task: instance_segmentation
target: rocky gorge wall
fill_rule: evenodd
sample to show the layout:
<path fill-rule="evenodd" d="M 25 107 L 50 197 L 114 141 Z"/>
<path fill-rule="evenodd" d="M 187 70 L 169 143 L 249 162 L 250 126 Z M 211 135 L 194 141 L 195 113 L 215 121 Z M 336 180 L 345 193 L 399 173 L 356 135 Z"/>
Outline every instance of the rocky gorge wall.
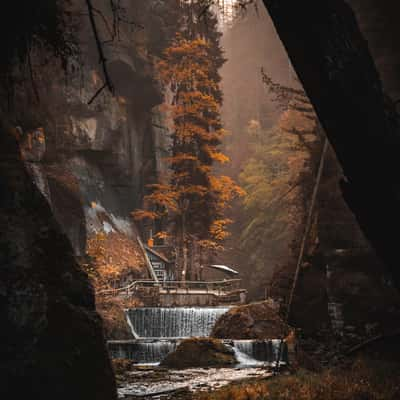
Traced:
<path fill-rule="evenodd" d="M 340 183 L 345 175 L 332 147 L 328 151 L 318 195 L 314 218 L 295 296 L 291 323 L 309 334 L 333 332 L 345 335 L 348 340 L 353 343 L 380 332 L 393 329 L 393 321 L 397 319 L 399 299 L 382 261 L 378 257 L 359 225 L 356 217 L 344 199 Z M 266 126 L 273 123 L 279 111 L 275 109 L 267 91 L 262 85 L 260 71 L 262 65 L 274 81 L 290 86 L 297 85 L 295 74 L 291 69 L 289 58 L 263 5 L 259 2 L 260 9 L 257 15 L 249 8 L 247 16 L 225 35 L 223 43 L 227 48 L 228 61 L 222 70 L 226 92 L 224 110 L 225 121 L 232 133 L 227 145 L 237 144 L 233 149 L 228 147 L 229 154 L 235 160 L 246 159 L 246 138 L 244 134 L 246 122 L 250 119 L 258 119 Z M 387 94 L 398 100 L 398 53 L 395 39 L 398 27 L 395 21 L 397 2 L 364 1 L 350 0 L 349 4 L 353 7 L 360 27 L 367 41 Z M 288 263 L 279 268 L 275 266 L 289 254 L 289 248 L 279 252 L 274 249 L 267 254 L 268 262 L 259 269 L 257 257 L 251 258 L 252 254 L 243 257 L 244 252 L 238 245 L 228 252 L 228 265 L 240 261 L 240 267 L 245 274 L 246 286 L 254 297 L 260 299 L 266 296 L 265 286 L 270 296 L 282 299 L 285 304 L 293 281 L 295 265 Z M 357 160 L 363 145 L 364 137 L 360 138 L 353 159 Z M 355 125 L 348 137 L 356 137 L 361 128 Z M 240 100 L 245 92 L 249 100 L 242 107 Z M 336 31 L 335 41 L 341 42 L 342 35 Z M 288 1 L 286 14 L 294 15 Z M 277 262 L 271 255 L 274 251 L 279 254 Z M 320 158 L 319 152 L 315 152 L 316 166 Z M 275 272 L 269 285 L 270 273 L 275 268 Z M 354 121 L 354 116 L 350 112 L 349 121 Z M 286 30 L 291 31 L 292 26 L 289 22 Z M 318 16 L 309 17 L 316 23 Z M 310 205 L 306 197 L 305 210 Z M 293 252 L 295 258 L 298 253 L 297 247 Z M 305 56 L 294 53 L 301 59 Z M 310 187 L 314 177 L 310 176 Z M 322 28 L 316 25 L 315 31 Z M 372 186 L 367 197 L 371 196 Z M 338 106 L 332 103 L 332 109 Z"/>
<path fill-rule="evenodd" d="M 302 265 L 294 300 L 291 322 L 316 340 L 328 342 L 325 335 L 336 334 L 335 346 L 340 340 L 348 347 L 368 337 L 394 330 L 399 311 L 398 277 L 396 245 L 391 234 L 398 226 L 397 175 L 398 117 L 393 100 L 397 101 L 398 83 L 397 70 L 399 55 L 396 39 L 398 2 L 330 0 L 325 2 L 309 1 L 307 5 L 284 1 L 264 0 L 283 43 L 324 128 L 340 164 L 332 163 L 332 154 L 328 161 L 329 181 L 322 182 L 319 200 L 319 223 L 325 232 L 318 236 L 316 256 Z M 353 224 L 355 229 L 346 229 Z"/>
<path fill-rule="evenodd" d="M 147 3 L 142 9 L 125 1 L 123 5 L 127 19 L 143 18 L 143 27 L 122 24 L 118 27 L 120 39 L 103 46 L 107 59 L 107 66 L 115 91 L 115 97 L 105 90 L 88 105 L 89 101 L 103 83 L 101 68 L 98 64 L 95 42 L 86 17 L 80 17 L 80 46 L 83 60 L 72 60 L 67 68 L 66 81 L 61 73 L 56 71 L 54 82 L 42 96 L 48 110 L 43 126 L 41 138 L 35 132 L 30 137 L 25 127 L 21 126 L 25 159 L 34 181 L 50 203 L 53 213 L 71 242 L 76 256 L 85 256 L 88 240 L 95 239 L 98 234 L 107 236 L 109 261 L 123 268 L 131 268 L 130 278 L 147 278 L 145 263 L 136 240 L 138 233 L 130 213 L 141 204 L 146 185 L 154 181 L 163 166 L 162 160 L 166 151 L 166 137 L 163 125 L 163 115 L 159 109 L 162 98 L 161 88 L 156 79 L 152 59 L 153 21 L 146 12 L 152 2 Z M 100 1 L 97 5 L 107 20 L 112 20 L 112 14 L 107 1 Z M 106 26 L 99 17 L 97 22 L 100 35 L 105 41 L 109 34 Z M 123 251 L 112 252 L 112 248 L 119 247 L 123 241 L 124 248 L 130 248 L 130 255 L 126 256 Z M 77 12 L 83 10 L 81 2 L 76 1 Z"/>
<path fill-rule="evenodd" d="M 53 215 L 46 199 L 33 183 L 22 161 L 16 140 L 10 133 L 10 127 L 2 123 L 0 139 L 0 248 L 0 307 L 2 319 L 0 354 L 0 397 L 10 399 L 24 398 L 41 399 L 116 399 L 116 391 L 114 379 L 104 341 L 101 321 L 95 310 L 93 291 L 86 275 L 76 263 L 71 245 Z"/>
<path fill-rule="evenodd" d="M 162 148 L 162 117 L 157 108 L 161 101 L 160 89 L 154 79 L 150 58 L 146 53 L 151 41 L 144 31 L 132 32 L 129 23 L 121 27 L 121 34 L 130 35 L 131 41 L 118 41 L 107 48 L 108 68 L 114 80 L 116 96 L 112 96 L 105 91 L 89 106 L 88 101 L 102 84 L 101 69 L 85 11 L 85 1 L 75 1 L 81 35 L 79 40 L 80 53 L 69 61 L 65 72 L 56 59 L 43 64 L 43 59 L 50 56 L 35 49 L 32 61 L 33 76 L 16 87 L 10 105 L 1 100 L 0 165 L 0 278 L 0 308 L 3 319 L 0 350 L 0 398 L 6 398 L 110 400 L 116 398 L 116 387 L 105 345 L 102 322 L 95 309 L 94 292 L 88 278 L 76 261 L 77 257 L 84 256 L 90 239 L 99 233 L 109 237 L 107 261 L 130 269 L 132 276 L 146 276 L 146 271 L 136 241 L 137 233 L 129 214 L 140 204 L 145 185 L 162 165 L 160 151 L 156 151 L 156 143 Z M 152 2 L 144 2 L 135 10 L 146 11 Z M 105 11 L 108 1 L 97 4 Z M 104 34 L 106 29 L 103 25 L 99 30 Z"/>

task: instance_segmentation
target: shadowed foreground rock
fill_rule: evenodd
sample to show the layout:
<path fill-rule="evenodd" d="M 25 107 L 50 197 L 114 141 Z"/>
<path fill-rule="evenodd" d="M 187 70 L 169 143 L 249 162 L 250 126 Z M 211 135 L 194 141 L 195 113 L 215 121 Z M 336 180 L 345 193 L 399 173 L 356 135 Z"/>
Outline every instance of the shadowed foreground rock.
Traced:
<path fill-rule="evenodd" d="M 105 346 L 100 318 L 95 311 L 93 294 L 86 275 L 79 268 L 73 256 L 72 247 L 60 230 L 45 199 L 33 184 L 20 158 L 17 143 L 2 127 L 0 135 L 0 312 L 2 317 L 0 335 L 0 398 L 8 400 L 22 398 L 42 400 L 52 399 L 112 400 L 116 398 L 115 383 Z"/>
<path fill-rule="evenodd" d="M 232 308 L 218 319 L 213 329 L 211 336 L 219 338 L 240 339 L 272 339 L 286 337 L 289 332 L 288 326 L 284 323 L 276 312 L 264 302 L 258 302 Z"/>
<path fill-rule="evenodd" d="M 167 367 L 179 369 L 185 368 L 198 367 L 218 366 L 222 367 L 234 364 L 237 362 L 232 349 L 229 348 L 220 341 L 216 339 L 204 338 L 191 338 L 181 342 L 175 351 L 171 353 L 162 361 L 161 365 Z"/>
<path fill-rule="evenodd" d="M 396 286 L 400 289 L 400 270 L 398 266 L 398 248 L 397 237 L 391 232 L 396 232 L 400 223 L 399 191 L 400 189 L 398 152 L 400 147 L 399 120 L 395 105 L 383 92 L 382 83 L 366 40 L 361 32 L 353 11 L 345 0 L 310 0 L 306 2 L 287 0 L 262 0 L 268 10 L 295 69 L 314 107 L 322 125 L 343 169 L 345 178 L 341 183 L 343 194 L 348 205 L 355 215 L 362 230 L 390 271 Z M 393 54 L 391 58 L 386 57 L 383 64 L 396 66 L 397 55 Z M 379 13 L 383 15 L 397 15 L 393 6 Z M 378 27 L 386 27 L 385 18 L 379 18 Z M 388 2 L 379 1 L 383 8 Z M 398 49 L 398 44 L 394 41 L 394 48 Z M 351 1 L 355 4 L 362 2 Z"/>

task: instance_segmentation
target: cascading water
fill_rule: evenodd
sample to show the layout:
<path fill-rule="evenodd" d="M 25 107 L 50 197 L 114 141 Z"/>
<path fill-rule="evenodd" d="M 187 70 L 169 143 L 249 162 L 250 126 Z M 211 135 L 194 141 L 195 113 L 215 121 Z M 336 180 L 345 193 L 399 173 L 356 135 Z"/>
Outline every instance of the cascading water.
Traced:
<path fill-rule="evenodd" d="M 158 363 L 168 355 L 168 354 L 176 349 L 178 342 L 175 340 L 135 340 L 131 341 L 108 341 L 108 348 L 112 358 L 120 358 L 133 360 L 138 363 Z"/>
<path fill-rule="evenodd" d="M 287 362 L 287 347 L 285 343 L 280 340 L 274 339 L 276 340 L 233 340 L 231 344 L 236 354 L 238 362 L 245 365 L 253 365 L 267 363 L 273 364 L 277 362 L 279 357 L 279 363 Z"/>
<path fill-rule="evenodd" d="M 137 363 L 157 363 L 163 360 L 167 354 L 175 350 L 180 341 L 185 338 L 194 337 L 205 337 L 209 336 L 215 323 L 220 316 L 229 310 L 229 307 L 193 307 L 159 308 L 144 307 L 126 310 L 127 320 L 135 340 L 121 341 L 108 341 L 108 347 L 112 358 L 123 358 L 132 360 Z M 280 363 L 287 361 L 287 349 L 286 344 L 279 340 L 235 340 L 225 339 L 224 343 L 233 348 L 239 365 L 246 366 L 255 366 L 265 364 L 275 365 L 279 359 Z"/>
<path fill-rule="evenodd" d="M 216 321 L 221 315 L 228 311 L 229 307 L 180 307 L 178 308 L 137 308 L 128 310 L 127 314 L 135 337 L 146 338 L 173 338 L 204 337 L 209 336 Z"/>

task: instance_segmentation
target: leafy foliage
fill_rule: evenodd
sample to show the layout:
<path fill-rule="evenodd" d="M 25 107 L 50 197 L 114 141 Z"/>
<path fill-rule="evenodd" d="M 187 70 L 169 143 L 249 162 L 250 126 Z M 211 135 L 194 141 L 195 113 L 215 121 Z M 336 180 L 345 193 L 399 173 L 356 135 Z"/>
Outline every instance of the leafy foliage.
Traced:
<path fill-rule="evenodd" d="M 272 240 L 277 241 L 287 239 L 298 220 L 299 210 L 296 203 L 299 193 L 299 180 L 307 158 L 307 154 L 302 147 L 297 136 L 284 133 L 280 125 L 266 132 L 262 132 L 256 121 L 250 121 L 248 132 L 252 151 L 252 155 L 245 165 L 239 179 L 247 194 L 243 200 L 244 208 L 249 218 L 242 235 L 243 245 L 254 249 L 262 243 L 268 243 Z"/>
<path fill-rule="evenodd" d="M 145 262 L 139 248 L 127 237 L 117 232 L 98 232 L 90 237 L 87 242 L 87 262 L 83 263 L 83 267 L 87 273 L 97 293 L 103 290 L 122 286 L 122 282 L 124 282 L 127 277 L 140 276 L 145 267 Z"/>
<path fill-rule="evenodd" d="M 231 200 L 243 192 L 229 177 L 215 175 L 213 163 L 225 163 L 230 160 L 218 148 L 225 133 L 220 122 L 220 112 L 221 98 L 217 78 L 216 66 L 212 56 L 212 46 L 208 41 L 202 38 L 187 39 L 178 33 L 175 40 L 164 52 L 163 58 L 158 62 L 158 69 L 161 82 L 172 94 L 172 102 L 164 108 L 172 120 L 171 147 L 171 156 L 166 159 L 170 169 L 169 174 L 160 182 L 149 187 L 151 191 L 144 199 L 144 210 L 137 210 L 134 214 L 135 219 L 150 219 L 164 221 L 172 230 L 177 241 L 178 253 L 183 253 L 195 241 L 208 248 L 217 248 L 228 234 L 226 227 L 231 221 L 224 217 L 225 210 Z"/>
<path fill-rule="evenodd" d="M 242 221 L 240 242 L 242 250 L 252 262 L 252 281 L 258 276 L 265 276 L 265 270 L 278 269 L 284 266 L 292 265 L 297 254 L 298 243 L 301 237 L 306 210 L 308 206 L 316 162 L 315 155 L 319 153 L 319 138 L 317 134 L 317 120 L 306 96 L 302 90 L 287 88 L 274 82 L 265 75 L 264 82 L 280 104 L 282 111 L 277 123 L 271 129 L 263 129 L 260 122 L 256 120 L 249 121 L 247 129 L 250 156 L 243 166 L 239 177 L 240 183 L 246 192 L 242 205 L 244 210 Z M 268 284 L 264 281 L 264 286 Z"/>

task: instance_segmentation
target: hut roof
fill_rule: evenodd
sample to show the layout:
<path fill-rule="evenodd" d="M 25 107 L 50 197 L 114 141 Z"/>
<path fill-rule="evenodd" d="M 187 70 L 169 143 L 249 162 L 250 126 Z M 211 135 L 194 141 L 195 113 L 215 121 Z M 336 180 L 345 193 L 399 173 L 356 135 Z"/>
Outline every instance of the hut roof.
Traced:
<path fill-rule="evenodd" d="M 234 275 L 238 275 L 239 273 L 239 272 L 227 266 L 223 265 L 211 264 L 213 265 L 206 265 L 207 268 L 210 268 L 219 270 L 226 273 Z"/>

